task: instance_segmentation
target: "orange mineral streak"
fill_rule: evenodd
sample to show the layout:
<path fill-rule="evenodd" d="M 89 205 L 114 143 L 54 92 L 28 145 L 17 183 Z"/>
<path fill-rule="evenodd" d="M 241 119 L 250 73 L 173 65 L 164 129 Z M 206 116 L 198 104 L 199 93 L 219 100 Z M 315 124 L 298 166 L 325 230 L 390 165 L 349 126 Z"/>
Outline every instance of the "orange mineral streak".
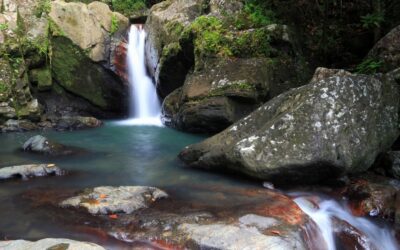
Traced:
<path fill-rule="evenodd" d="M 99 197 L 100 199 L 104 199 L 108 197 L 107 196 L 106 194 L 100 194 Z"/>
<path fill-rule="evenodd" d="M 158 239 L 158 240 L 151 241 L 151 245 L 152 245 L 158 249 L 167 250 L 181 250 L 186 249 L 173 243 L 162 239 Z"/>
<path fill-rule="evenodd" d="M 114 219 L 118 219 L 118 215 L 116 214 L 112 214 L 108 216 L 110 217 L 108 218 Z"/>
<path fill-rule="evenodd" d="M 264 203 L 261 207 L 258 207 L 256 211 L 259 215 L 277 218 L 291 225 L 300 225 L 304 224 L 305 220 L 305 215 L 302 210 L 298 207 L 296 203 L 293 202 L 291 198 L 281 194 L 273 192 L 269 192 L 268 198 L 268 202 Z"/>
<path fill-rule="evenodd" d="M 125 41 L 121 41 L 115 49 L 115 51 L 113 59 L 113 66 L 114 64 L 116 74 L 122 78 L 125 82 L 128 82 L 127 61 L 126 63 L 127 51 L 127 44 Z"/>

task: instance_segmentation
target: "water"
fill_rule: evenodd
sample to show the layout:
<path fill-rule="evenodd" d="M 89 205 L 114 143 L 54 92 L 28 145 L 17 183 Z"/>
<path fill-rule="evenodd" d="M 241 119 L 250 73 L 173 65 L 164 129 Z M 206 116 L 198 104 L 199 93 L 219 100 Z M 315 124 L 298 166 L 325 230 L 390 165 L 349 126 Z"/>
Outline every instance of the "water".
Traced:
<path fill-rule="evenodd" d="M 46 132 L 41 134 L 52 140 L 68 145 L 81 147 L 87 150 L 87 154 L 64 157 L 52 158 L 24 153 L 18 151 L 25 140 L 37 133 L 18 133 L 0 134 L 0 167 L 33 163 L 56 163 L 59 167 L 68 171 L 68 175 L 60 177 L 49 177 L 37 178 L 26 181 L 17 180 L 0 182 L 0 239 L 6 237 L 11 239 L 20 238 L 34 240 L 50 237 L 60 237 L 91 241 L 104 245 L 109 244 L 103 242 L 89 234 L 85 234 L 69 226 L 73 221 L 64 221 L 57 213 L 63 213 L 67 211 L 53 212 L 53 207 L 36 207 L 22 197 L 27 191 L 42 190 L 53 190 L 61 193 L 69 189 L 81 189 L 98 186 L 109 185 L 117 186 L 124 185 L 143 185 L 159 187 L 167 191 L 174 201 L 185 204 L 189 207 L 197 204 L 206 205 L 220 211 L 226 211 L 231 206 L 234 210 L 241 204 L 246 204 L 250 201 L 236 199 L 235 197 L 225 197 L 229 202 L 221 202 L 220 195 L 212 187 L 222 187 L 227 189 L 244 188 L 261 188 L 260 183 L 193 169 L 185 168 L 176 157 L 180 150 L 186 146 L 204 139 L 202 136 L 186 134 L 165 127 L 147 126 L 119 126 L 112 122 L 108 122 L 104 127 L 89 130 L 69 132 Z"/>
<path fill-rule="evenodd" d="M 146 33 L 141 25 L 132 25 L 130 29 L 127 56 L 128 74 L 130 86 L 130 119 L 119 123 L 121 124 L 130 125 L 151 125 L 162 126 L 160 115 L 160 103 L 153 81 L 147 74 L 145 63 L 145 45 Z"/>
<path fill-rule="evenodd" d="M 346 207 L 331 199 L 323 200 L 316 205 L 309 201 L 306 196 L 300 196 L 294 200 L 303 211 L 316 223 L 328 250 L 334 250 L 338 248 L 335 242 L 334 231 L 334 226 L 333 219 L 338 219 L 348 223 L 359 231 L 362 235 L 366 236 L 364 245 L 369 246 L 373 249 L 382 250 L 395 250 L 399 248 L 394 237 L 389 229 L 384 227 L 380 227 L 365 218 L 353 216 Z"/>

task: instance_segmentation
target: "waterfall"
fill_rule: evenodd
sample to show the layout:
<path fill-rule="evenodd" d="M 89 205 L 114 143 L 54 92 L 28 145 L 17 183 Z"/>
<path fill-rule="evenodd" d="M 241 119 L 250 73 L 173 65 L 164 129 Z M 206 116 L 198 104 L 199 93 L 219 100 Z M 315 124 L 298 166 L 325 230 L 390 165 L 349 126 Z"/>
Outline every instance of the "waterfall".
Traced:
<path fill-rule="evenodd" d="M 129 119 L 120 123 L 127 125 L 151 125 L 162 126 L 160 108 L 160 104 L 153 81 L 147 74 L 145 63 L 145 45 L 146 33 L 142 26 L 143 25 L 132 25 L 130 29 L 127 53 L 127 61 L 130 92 Z"/>
<path fill-rule="evenodd" d="M 323 200 L 317 205 L 312 202 L 305 196 L 300 196 L 294 200 L 297 204 L 316 224 L 324 241 L 327 250 L 334 250 L 338 249 L 335 242 L 335 232 L 334 219 L 339 220 L 349 224 L 349 225 L 357 230 L 360 234 L 365 236 L 363 244 L 367 249 L 386 250 L 394 250 L 399 249 L 394 236 L 392 234 L 388 228 L 382 228 L 368 220 L 364 218 L 354 216 L 346 209 L 337 202 L 333 200 Z"/>

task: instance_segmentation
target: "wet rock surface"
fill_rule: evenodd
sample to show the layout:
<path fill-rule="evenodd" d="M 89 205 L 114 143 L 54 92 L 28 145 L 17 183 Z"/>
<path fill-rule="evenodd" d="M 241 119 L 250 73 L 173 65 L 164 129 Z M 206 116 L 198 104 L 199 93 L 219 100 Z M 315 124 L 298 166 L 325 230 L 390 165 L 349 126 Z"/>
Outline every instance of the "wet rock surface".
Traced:
<path fill-rule="evenodd" d="M 34 209 L 46 209 L 54 219 L 72 227 L 74 231 L 88 233 L 107 240 L 116 239 L 131 246 L 136 246 L 145 242 L 147 247 L 153 248 L 182 249 L 204 249 L 204 247 L 215 247 L 212 249 L 237 249 L 238 244 L 252 246 L 248 249 L 265 249 L 266 246 L 279 249 L 280 244 L 288 249 L 304 249 L 303 227 L 308 221 L 307 217 L 289 197 L 274 191 L 269 191 L 262 188 L 230 188 L 199 186 L 195 192 L 204 193 L 213 190 L 225 205 L 223 210 L 220 205 L 213 205 L 200 202 L 189 202 L 180 200 L 173 196 L 137 210 L 133 209 L 131 213 L 127 214 L 123 212 L 112 213 L 108 210 L 104 214 L 97 209 L 94 214 L 87 215 L 87 208 L 82 209 L 65 209 L 59 206 L 73 191 L 64 190 L 29 190 L 23 196 Z M 86 196 L 88 202 L 101 207 L 102 200 L 106 199 L 103 190 L 92 196 Z M 235 199 L 241 204 L 237 204 L 230 199 Z M 50 204 L 51 210 L 47 210 Z"/>
<path fill-rule="evenodd" d="M 26 179 L 36 177 L 46 176 L 53 175 L 63 175 L 64 172 L 58 167 L 54 164 L 32 164 L 28 165 L 24 165 L 7 167 L 0 168 L 0 180 L 2 179 L 6 179 L 19 178 Z"/>
<path fill-rule="evenodd" d="M 83 242 L 67 239 L 58 239 L 49 238 L 36 241 L 16 240 L 4 241 L 0 241 L 0 248 L 6 250 L 23 250 L 27 249 L 34 250 L 69 250 L 77 249 L 82 250 L 105 250 L 105 248 L 93 243 L 87 242 Z"/>
<path fill-rule="evenodd" d="M 299 234 L 293 233 L 286 235 L 283 237 L 275 235 L 276 236 L 262 234 L 257 227 L 248 227 L 244 225 L 237 226 L 221 224 L 200 225 L 196 224 L 183 224 L 177 229 L 180 231 L 196 245 L 195 249 L 222 249 L 220 250 L 236 249 L 306 249 L 304 246 Z"/>
<path fill-rule="evenodd" d="M 84 152 L 84 150 L 75 147 L 67 146 L 52 141 L 40 135 L 37 135 L 30 138 L 23 144 L 22 149 L 23 151 L 41 154 L 53 156 L 63 156 L 76 154 Z"/>
<path fill-rule="evenodd" d="M 103 214 L 124 213 L 129 214 L 139 209 L 146 208 L 152 203 L 160 199 L 168 197 L 167 193 L 159 189 L 153 187 L 135 186 L 123 186 L 119 187 L 97 187 L 92 190 L 86 190 L 81 194 L 63 201 L 60 204 L 61 207 L 85 208 L 90 214 Z"/>
<path fill-rule="evenodd" d="M 362 75 L 340 76 L 332 76 L 287 92 L 276 97 L 249 115 L 219 134 L 208 139 L 201 143 L 189 146 L 180 153 L 179 157 L 189 166 L 208 169 L 230 169 L 253 177 L 275 182 L 305 182 L 310 183 L 340 176 L 346 173 L 356 173 L 364 171 L 373 164 L 378 154 L 389 149 L 399 135 L 398 122 L 398 107 L 399 93 L 398 86 L 390 74 L 378 78 Z"/>

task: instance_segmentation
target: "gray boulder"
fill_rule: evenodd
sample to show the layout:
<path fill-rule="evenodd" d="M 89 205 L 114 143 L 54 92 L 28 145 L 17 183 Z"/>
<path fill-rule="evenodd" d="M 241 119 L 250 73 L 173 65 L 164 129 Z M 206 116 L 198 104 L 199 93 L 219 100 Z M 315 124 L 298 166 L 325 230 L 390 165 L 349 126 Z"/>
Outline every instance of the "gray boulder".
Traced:
<path fill-rule="evenodd" d="M 0 241 L 0 248 L 4 250 L 24 250 L 28 249 L 33 250 L 45 250 L 43 249 L 52 250 L 56 250 L 67 249 L 74 250 L 72 249 L 87 250 L 104 250 L 106 249 L 94 243 L 86 242 L 82 242 L 73 240 L 65 239 L 59 239 L 48 238 L 40 240 L 34 242 L 30 241 L 22 240 Z"/>
<path fill-rule="evenodd" d="M 101 214 L 124 213 L 129 214 L 139 209 L 145 208 L 157 200 L 168 197 L 167 193 L 157 188 L 141 186 L 124 186 L 116 187 L 105 186 L 101 187 L 97 187 L 93 189 L 89 189 L 78 195 L 65 200 L 60 203 L 60 207 L 65 207 L 82 208 L 86 210 L 91 214 Z"/>
<path fill-rule="evenodd" d="M 197 224 L 183 224 L 178 228 L 188 239 L 192 240 L 199 249 L 215 249 L 222 250 L 251 249 L 257 250 L 268 249 L 274 250 L 283 249 L 306 249 L 303 242 L 298 232 L 293 231 L 284 237 L 277 235 L 276 236 L 263 234 L 257 227 L 243 225 L 239 226 L 222 224 L 201 225 Z M 265 218 L 260 216 L 259 216 L 261 218 Z"/>
<path fill-rule="evenodd" d="M 329 178 L 337 177 L 347 173 L 356 173 L 364 171 L 370 167 L 378 154 L 389 149 L 399 134 L 399 109 L 398 100 L 400 99 L 399 88 L 391 74 L 375 77 L 363 75 L 332 76 L 289 91 L 274 98 L 249 115 L 222 132 L 198 144 L 189 146 L 182 151 L 179 156 L 188 166 L 210 169 L 217 168 L 234 170 L 253 177 L 274 182 L 316 182 Z"/>
<path fill-rule="evenodd" d="M 63 145 L 52 141 L 47 139 L 47 138 L 40 135 L 37 135 L 30 138 L 24 143 L 22 147 L 23 151 L 25 151 L 29 152 L 50 155 L 55 156 L 66 155 L 70 155 L 75 154 L 82 151 L 82 149 L 77 148 Z"/>
<path fill-rule="evenodd" d="M 63 173 L 61 169 L 54 164 L 32 164 L 30 165 L 24 165 L 8 167 L 0 168 L 0 179 L 8 179 L 15 178 L 19 177 L 23 179 L 27 179 L 31 177 L 35 177 L 53 175 L 62 175 Z"/>

